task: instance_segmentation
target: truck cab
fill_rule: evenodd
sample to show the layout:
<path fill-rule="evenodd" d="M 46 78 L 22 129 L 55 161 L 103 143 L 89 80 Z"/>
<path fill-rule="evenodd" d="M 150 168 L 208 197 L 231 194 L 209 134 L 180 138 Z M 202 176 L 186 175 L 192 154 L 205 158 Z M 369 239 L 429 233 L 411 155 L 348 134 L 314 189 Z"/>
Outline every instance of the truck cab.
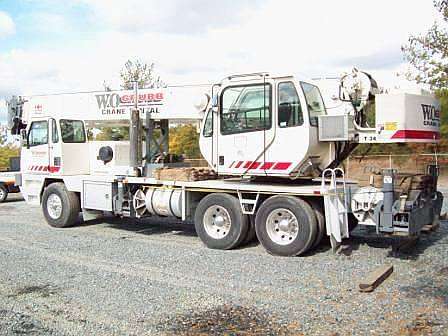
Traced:
<path fill-rule="evenodd" d="M 63 119 L 42 116 L 33 118 L 27 126 L 22 143 L 21 157 L 22 187 L 23 194 L 26 200 L 32 203 L 39 204 L 42 185 L 41 183 L 42 179 L 55 178 L 59 176 L 64 176 L 88 174 L 89 168 L 87 138 L 83 120 Z"/>
<path fill-rule="evenodd" d="M 333 159 L 329 143 L 318 142 L 318 116 L 326 114 L 326 110 L 320 91 L 315 85 L 299 80 L 292 76 L 273 77 L 263 73 L 247 76 L 231 76 L 221 82 L 203 122 L 200 139 L 201 153 L 208 162 L 219 174 L 228 175 L 293 177 L 297 176 L 316 177 Z"/>

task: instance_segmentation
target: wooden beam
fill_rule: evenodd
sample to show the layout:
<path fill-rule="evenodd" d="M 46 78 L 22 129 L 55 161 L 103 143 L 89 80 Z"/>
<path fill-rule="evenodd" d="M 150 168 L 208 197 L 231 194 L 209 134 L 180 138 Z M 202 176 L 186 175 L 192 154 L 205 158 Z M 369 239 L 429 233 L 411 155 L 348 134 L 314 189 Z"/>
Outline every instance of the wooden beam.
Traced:
<path fill-rule="evenodd" d="M 359 288 L 361 292 L 372 292 L 376 288 L 386 279 L 392 274 L 393 270 L 393 266 L 391 265 L 385 265 L 376 269 L 367 275 L 359 284 Z"/>
<path fill-rule="evenodd" d="M 433 224 L 429 224 L 422 227 L 421 232 L 426 233 L 430 233 L 437 230 L 439 227 L 441 222 L 437 221 Z"/>

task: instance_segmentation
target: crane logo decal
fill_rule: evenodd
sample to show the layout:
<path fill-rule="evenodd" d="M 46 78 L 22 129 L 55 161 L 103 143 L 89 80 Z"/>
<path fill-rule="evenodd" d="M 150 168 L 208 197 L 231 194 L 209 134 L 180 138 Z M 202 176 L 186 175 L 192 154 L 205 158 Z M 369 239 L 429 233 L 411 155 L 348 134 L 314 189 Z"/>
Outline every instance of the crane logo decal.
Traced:
<path fill-rule="evenodd" d="M 425 126 L 429 126 L 438 127 L 440 126 L 440 110 L 438 109 L 434 106 L 433 105 L 421 104 L 423 115 L 424 122 L 423 120 L 423 122 Z"/>
<path fill-rule="evenodd" d="M 98 107 L 103 115 L 118 115 L 127 114 L 134 105 L 135 103 L 135 94 L 127 94 L 121 95 L 118 93 L 107 93 L 105 94 L 99 94 L 95 96 Z M 159 113 L 158 107 L 163 105 L 164 96 L 164 92 L 157 92 L 153 93 L 144 93 L 138 95 L 138 105 L 142 113 Z"/>

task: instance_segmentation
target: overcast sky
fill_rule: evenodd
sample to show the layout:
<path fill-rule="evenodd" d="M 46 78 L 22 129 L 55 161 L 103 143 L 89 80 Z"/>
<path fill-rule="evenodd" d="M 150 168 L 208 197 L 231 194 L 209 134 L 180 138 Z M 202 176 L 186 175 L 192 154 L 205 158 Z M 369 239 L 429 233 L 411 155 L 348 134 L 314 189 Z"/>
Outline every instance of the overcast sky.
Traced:
<path fill-rule="evenodd" d="M 395 74 L 404 71 L 405 63 L 399 47 L 406 42 L 410 33 L 424 33 L 436 19 L 436 13 L 430 0 L 411 1 L 407 0 L 316 0 L 310 1 L 288 0 L 126 0 L 0 0 L 0 121 L 5 119 L 4 98 L 14 94 L 32 94 L 79 90 L 101 90 L 104 79 L 114 87 L 119 87 L 119 71 L 128 58 L 137 58 L 156 63 L 156 70 L 168 84 L 200 83 L 217 81 L 226 75 L 232 73 L 262 71 L 299 74 L 305 77 L 336 76 L 354 66 L 369 71 L 385 86 L 395 85 L 397 81 Z"/>

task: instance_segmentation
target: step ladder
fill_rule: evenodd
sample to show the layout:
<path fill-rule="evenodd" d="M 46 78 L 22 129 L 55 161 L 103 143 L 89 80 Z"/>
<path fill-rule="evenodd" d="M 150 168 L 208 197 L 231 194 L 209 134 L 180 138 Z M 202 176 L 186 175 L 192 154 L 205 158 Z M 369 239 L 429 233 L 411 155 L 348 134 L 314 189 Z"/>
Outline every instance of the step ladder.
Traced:
<path fill-rule="evenodd" d="M 340 168 L 336 168 L 334 169 L 327 169 L 322 173 L 321 192 L 324 198 L 326 229 L 328 235 L 330 236 L 330 240 L 333 251 L 336 251 L 341 244 L 343 238 L 349 238 L 348 219 L 348 198 L 344 171 Z M 341 173 L 341 179 L 337 179 L 337 173 Z M 327 175 L 329 178 L 327 181 Z"/>
<path fill-rule="evenodd" d="M 237 192 L 240 204 L 242 211 L 243 214 L 248 215 L 254 215 L 259 199 L 260 194 L 258 192 L 256 193 L 244 193 L 238 190 L 237 191 Z"/>

